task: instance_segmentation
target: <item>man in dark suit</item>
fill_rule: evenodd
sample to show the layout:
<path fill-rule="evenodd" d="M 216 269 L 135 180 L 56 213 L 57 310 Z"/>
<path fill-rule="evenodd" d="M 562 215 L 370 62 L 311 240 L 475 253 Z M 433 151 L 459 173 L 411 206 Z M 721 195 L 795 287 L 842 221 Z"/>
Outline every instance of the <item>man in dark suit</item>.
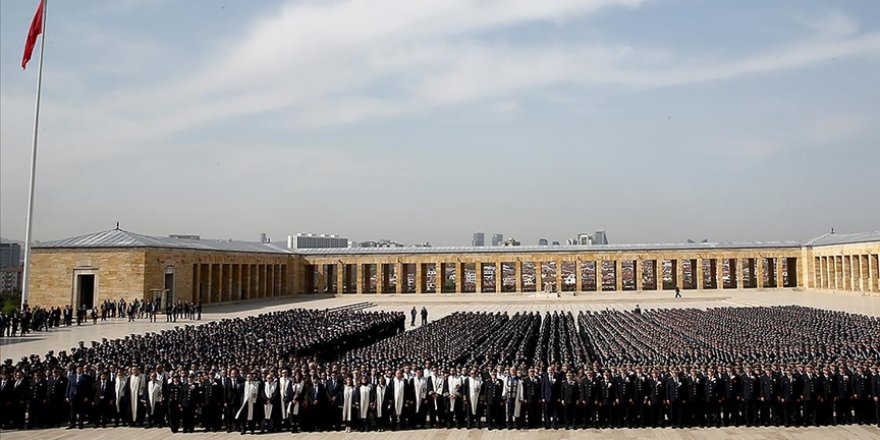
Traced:
<path fill-rule="evenodd" d="M 238 428 L 236 425 L 235 415 L 242 403 L 241 398 L 243 392 L 242 383 L 239 378 L 239 374 L 237 369 L 230 369 L 228 376 L 225 372 L 221 373 L 221 379 L 220 379 L 223 397 L 223 414 L 226 431 L 228 433 Z"/>
<path fill-rule="evenodd" d="M 46 427 L 49 415 L 48 394 L 48 384 L 43 371 L 37 371 L 34 376 L 30 391 L 31 395 L 29 400 L 28 413 L 28 428 L 30 429 Z"/>
<path fill-rule="evenodd" d="M 55 367 L 52 372 L 52 376 L 47 380 L 47 390 L 48 408 L 47 421 L 50 427 L 59 427 L 65 420 L 69 412 L 65 406 L 65 394 L 68 382 L 66 376 L 62 374 L 62 369 Z"/>
<path fill-rule="evenodd" d="M 12 421 L 12 426 L 16 429 L 24 429 L 25 425 L 25 416 L 28 403 L 30 399 L 30 385 L 28 380 L 24 375 L 22 371 L 19 370 L 14 373 L 14 381 L 12 391 L 11 417 Z"/>
<path fill-rule="evenodd" d="M 797 382 L 796 378 L 793 376 L 791 368 L 787 366 L 785 373 L 781 379 L 779 400 L 782 402 L 782 416 L 781 418 L 784 426 L 788 427 L 796 424 L 796 405 L 797 393 L 796 395 Z"/>
<path fill-rule="evenodd" d="M 563 409 L 563 422 L 567 431 L 576 427 L 576 420 L 575 416 L 579 397 L 579 385 L 575 378 L 573 373 L 569 372 L 562 386 L 561 393 L 561 401 Z"/>
<path fill-rule="evenodd" d="M 523 391 L 525 402 L 524 412 L 526 413 L 528 428 L 533 429 L 538 428 L 541 418 L 542 388 L 541 381 L 534 368 L 529 368 L 527 377 L 523 379 Z"/>
<path fill-rule="evenodd" d="M 73 425 L 75 421 L 78 428 L 83 429 L 88 417 L 90 407 L 93 396 L 93 380 L 90 375 L 85 373 L 82 366 L 76 367 L 75 379 L 69 389 L 73 388 L 73 394 L 67 394 L 72 408 L 71 429 Z"/>
<path fill-rule="evenodd" d="M 328 404 L 324 406 L 324 418 L 330 429 L 337 431 L 341 430 L 341 412 L 342 396 L 344 384 L 335 372 L 329 373 L 324 383 L 324 399 Z"/>
<path fill-rule="evenodd" d="M 179 375 L 174 374 L 168 386 L 168 400 L 167 405 L 170 429 L 172 433 L 177 433 L 180 427 L 182 418 L 182 407 L 180 399 L 181 387 L 182 386 Z"/>
<path fill-rule="evenodd" d="M 94 410 L 94 421 L 95 427 L 100 426 L 106 428 L 108 420 L 112 420 L 115 409 L 115 390 L 113 382 L 109 381 L 109 376 L 107 372 L 101 372 L 99 380 L 94 386 L 95 390 L 93 402 Z"/>
<path fill-rule="evenodd" d="M 198 394 L 196 387 L 194 374 L 187 377 L 187 382 L 180 387 L 179 398 L 181 410 L 181 419 L 182 429 L 184 433 L 190 432 L 194 432 L 194 417 L 197 404 Z"/>
<path fill-rule="evenodd" d="M 547 366 L 547 372 L 541 377 L 541 397 L 543 405 L 544 417 L 544 425 L 546 429 L 558 429 L 558 412 L 559 396 L 561 388 L 561 384 L 556 375 L 555 365 Z"/>
<path fill-rule="evenodd" d="M 486 409 L 486 420 L 490 430 L 496 429 L 500 429 L 504 426 L 505 412 L 505 403 L 503 397 L 504 381 L 498 377 L 497 372 L 493 371 L 490 374 L 490 379 L 483 383 L 483 397 L 485 401 Z"/>

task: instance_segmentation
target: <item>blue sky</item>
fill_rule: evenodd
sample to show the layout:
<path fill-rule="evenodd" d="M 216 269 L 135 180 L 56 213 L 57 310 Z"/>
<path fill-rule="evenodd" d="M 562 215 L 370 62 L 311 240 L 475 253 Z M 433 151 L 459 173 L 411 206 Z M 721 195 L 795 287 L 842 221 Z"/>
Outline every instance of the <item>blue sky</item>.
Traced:
<path fill-rule="evenodd" d="M 48 9 L 46 62 L 35 216 L 35 238 L 45 240 L 112 228 L 117 220 L 126 229 L 149 234 L 196 233 L 207 237 L 253 239 L 264 230 L 277 241 L 294 232 L 333 232 L 359 240 L 389 238 L 410 243 L 467 244 L 473 231 L 500 232 L 532 245 L 540 236 L 561 241 L 578 233 L 607 228 L 611 242 L 673 242 L 687 239 L 736 240 L 805 239 L 828 231 L 880 230 L 880 171 L 880 2 L 636 0 L 554 1 L 285 1 L 51 0 Z M 25 72 L 20 69 L 21 52 L 36 0 L 3 0 L 0 13 L 0 235 L 21 239 L 24 233 L 36 58 Z"/>

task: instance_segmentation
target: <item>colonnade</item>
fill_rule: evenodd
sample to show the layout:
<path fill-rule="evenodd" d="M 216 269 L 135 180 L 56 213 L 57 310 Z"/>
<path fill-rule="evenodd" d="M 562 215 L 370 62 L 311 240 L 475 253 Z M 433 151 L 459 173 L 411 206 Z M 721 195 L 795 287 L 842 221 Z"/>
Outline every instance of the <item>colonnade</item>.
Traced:
<path fill-rule="evenodd" d="M 205 304 L 282 296 L 288 294 L 288 273 L 287 264 L 255 264 L 233 263 L 198 263 L 193 265 L 193 288 L 192 297 L 194 301 L 200 301 Z"/>
<path fill-rule="evenodd" d="M 871 253 L 859 254 L 822 255 L 814 257 L 814 284 L 817 288 L 824 289 L 867 292 L 880 292 L 880 254 Z"/>
<path fill-rule="evenodd" d="M 735 254 L 657 255 L 522 254 L 506 253 L 474 255 L 439 255 L 385 256 L 370 258 L 364 256 L 306 257 L 303 266 L 303 281 L 299 288 L 308 293 L 360 294 L 405 293 L 491 293 L 545 291 L 605 291 L 685 289 L 707 290 L 784 288 L 805 287 L 799 268 L 801 249 L 775 254 L 739 255 Z"/>

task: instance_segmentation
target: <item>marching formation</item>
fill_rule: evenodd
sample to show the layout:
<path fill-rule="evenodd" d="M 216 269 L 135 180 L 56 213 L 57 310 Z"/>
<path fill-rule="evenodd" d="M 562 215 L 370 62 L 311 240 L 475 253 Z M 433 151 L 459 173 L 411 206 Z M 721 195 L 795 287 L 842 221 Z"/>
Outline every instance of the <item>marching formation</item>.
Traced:
<path fill-rule="evenodd" d="M 214 322 L 87 345 L 3 363 L 0 405 L 4 430 L 66 426 L 72 428 L 119 426 L 170 428 L 172 432 L 215 431 L 258 432 L 348 430 L 378 431 L 430 428 L 547 429 L 848 424 L 880 422 L 880 323 L 876 318 L 800 307 L 653 310 L 625 312 L 518 314 L 459 312 L 406 332 L 403 313 L 298 309 Z"/>

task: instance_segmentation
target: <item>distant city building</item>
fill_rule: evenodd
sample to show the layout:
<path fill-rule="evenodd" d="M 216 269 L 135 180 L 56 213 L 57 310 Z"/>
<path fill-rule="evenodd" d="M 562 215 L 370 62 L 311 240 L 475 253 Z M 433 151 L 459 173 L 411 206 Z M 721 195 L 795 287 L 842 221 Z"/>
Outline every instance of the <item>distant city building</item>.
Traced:
<path fill-rule="evenodd" d="M 593 235 L 592 244 L 599 245 L 607 245 L 608 243 L 607 237 L 606 235 L 606 231 L 602 230 L 600 231 L 595 231 Z"/>
<path fill-rule="evenodd" d="M 555 241 L 552 241 L 551 245 L 554 246 L 559 246 L 561 242 L 553 240 Z"/>
<path fill-rule="evenodd" d="M 266 244 L 270 242 L 270 238 L 268 237 L 267 233 L 260 233 L 260 242 L 264 244 Z"/>
<path fill-rule="evenodd" d="M 194 240 L 200 240 L 200 235 L 184 234 L 171 234 L 170 233 L 169 238 L 185 239 Z"/>
<path fill-rule="evenodd" d="M 565 242 L 570 245 L 578 245 L 582 246 L 593 245 L 599 245 L 608 244 L 606 232 L 604 231 L 595 231 L 592 235 L 585 233 L 579 233 L 575 239 L 569 239 Z"/>
<path fill-rule="evenodd" d="M 520 246 L 521 243 L 514 238 L 512 237 L 503 241 L 500 246 Z"/>
<path fill-rule="evenodd" d="M 546 246 L 549 244 L 548 240 L 544 238 L 540 238 L 538 241 L 538 245 L 541 246 Z"/>
<path fill-rule="evenodd" d="M 350 245 L 348 239 L 335 234 L 311 234 L 299 233 L 294 236 L 288 236 L 288 249 L 305 249 L 328 248 L 346 248 Z"/>
<path fill-rule="evenodd" d="M 0 292 L 17 291 L 21 291 L 23 274 L 23 266 L 19 264 L 17 267 L 5 267 L 0 270 Z"/>
<path fill-rule="evenodd" d="M 485 234 L 482 232 L 475 232 L 473 235 L 472 242 L 472 246 L 477 247 L 481 247 L 485 246 Z"/>
<path fill-rule="evenodd" d="M 492 246 L 497 246 L 501 245 L 504 241 L 504 239 L 503 234 L 498 233 L 494 234 L 493 234 L 491 242 Z"/>
<path fill-rule="evenodd" d="M 360 242 L 358 247 L 367 248 L 386 248 L 403 247 L 406 245 L 391 240 L 385 239 L 381 239 L 377 241 L 368 241 Z"/>
<path fill-rule="evenodd" d="M 17 267 L 21 265 L 21 247 L 18 243 L 8 242 L 2 242 L 0 245 L 0 268 L 6 268 Z"/>

